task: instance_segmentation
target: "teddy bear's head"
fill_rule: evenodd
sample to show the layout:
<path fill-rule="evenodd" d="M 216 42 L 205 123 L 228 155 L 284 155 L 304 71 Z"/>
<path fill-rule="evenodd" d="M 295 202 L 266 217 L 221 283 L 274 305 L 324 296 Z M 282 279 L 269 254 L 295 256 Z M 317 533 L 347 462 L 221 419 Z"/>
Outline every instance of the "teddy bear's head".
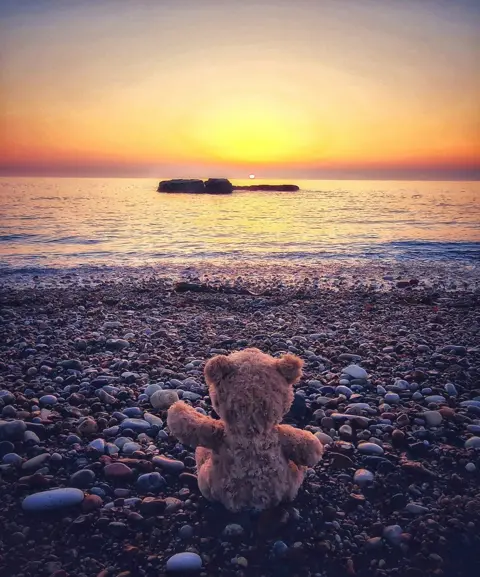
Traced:
<path fill-rule="evenodd" d="M 289 409 L 293 400 L 293 384 L 301 378 L 303 361 L 294 355 L 287 354 L 280 358 L 274 358 L 253 347 L 228 355 L 219 355 L 209 360 L 205 367 L 205 376 L 214 409 L 232 432 L 245 435 L 266 432 L 281 421 L 283 416 Z"/>

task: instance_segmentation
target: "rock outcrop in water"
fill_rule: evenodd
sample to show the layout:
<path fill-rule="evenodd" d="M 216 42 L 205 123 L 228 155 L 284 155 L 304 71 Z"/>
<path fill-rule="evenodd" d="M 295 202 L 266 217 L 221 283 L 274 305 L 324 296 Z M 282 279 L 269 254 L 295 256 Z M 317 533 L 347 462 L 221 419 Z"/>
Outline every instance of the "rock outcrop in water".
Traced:
<path fill-rule="evenodd" d="M 205 181 L 198 179 L 177 179 L 162 181 L 159 183 L 158 192 L 179 193 L 210 194 L 231 194 L 233 190 L 250 191 L 271 191 L 292 192 L 299 191 L 299 186 L 287 184 L 278 185 L 260 184 L 240 186 L 234 186 L 228 179 L 220 178 L 211 178 Z"/>
<path fill-rule="evenodd" d="M 294 192 L 299 190 L 299 186 L 288 184 L 276 185 L 260 184 L 255 185 L 235 186 L 232 188 L 235 190 L 260 191 L 273 191 L 290 192 Z"/>
<path fill-rule="evenodd" d="M 204 182 L 199 179 L 176 179 L 160 182 L 158 188 L 158 192 L 179 193 L 210 194 L 231 194 L 234 188 L 228 179 L 218 178 L 211 178 Z"/>
<path fill-rule="evenodd" d="M 231 194 L 233 191 L 233 186 L 231 182 L 227 179 L 221 178 L 209 178 L 205 183 L 205 192 L 211 194 Z"/>
<path fill-rule="evenodd" d="M 205 193 L 205 186 L 203 181 L 198 179 L 172 179 L 174 180 L 160 181 L 158 188 L 158 192 L 181 193 Z"/>

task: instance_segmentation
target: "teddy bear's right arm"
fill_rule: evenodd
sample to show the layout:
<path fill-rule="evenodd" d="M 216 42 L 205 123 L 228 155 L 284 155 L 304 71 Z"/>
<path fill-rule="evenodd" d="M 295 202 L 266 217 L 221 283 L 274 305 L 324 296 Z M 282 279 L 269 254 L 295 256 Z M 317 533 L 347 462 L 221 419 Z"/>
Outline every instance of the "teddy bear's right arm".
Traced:
<path fill-rule="evenodd" d="M 312 433 L 294 428 L 288 425 L 278 425 L 277 430 L 279 434 L 280 441 L 285 457 L 300 466 L 304 466 L 313 467 L 321 458 L 324 451 L 322 443 Z"/>
<path fill-rule="evenodd" d="M 177 401 L 168 409 L 167 423 L 168 427 L 174 436 L 176 437 L 184 444 L 195 448 L 199 446 L 215 450 L 219 447 L 222 442 L 224 434 L 224 428 L 222 422 L 213 419 L 198 412 L 193 408 L 182 401 Z"/>

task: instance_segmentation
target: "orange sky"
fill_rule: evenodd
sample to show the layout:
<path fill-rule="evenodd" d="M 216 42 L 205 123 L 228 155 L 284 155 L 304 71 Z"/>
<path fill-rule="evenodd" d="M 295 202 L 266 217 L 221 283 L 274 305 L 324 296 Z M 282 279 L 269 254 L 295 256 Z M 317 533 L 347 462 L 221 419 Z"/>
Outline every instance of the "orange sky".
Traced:
<path fill-rule="evenodd" d="M 3 0 L 0 10 L 1 97 L 0 108 L 0 173 L 174 176 L 243 176 L 251 171 L 264 176 L 333 177 L 369 177 L 476 178 L 480 176 L 480 77 L 477 72 L 480 48 L 476 33 L 480 24 L 480 8 L 474 1 L 423 0 L 418 2 L 399 2 L 395 0 L 304 0 L 286 1 L 220 0 L 104 1 Z"/>

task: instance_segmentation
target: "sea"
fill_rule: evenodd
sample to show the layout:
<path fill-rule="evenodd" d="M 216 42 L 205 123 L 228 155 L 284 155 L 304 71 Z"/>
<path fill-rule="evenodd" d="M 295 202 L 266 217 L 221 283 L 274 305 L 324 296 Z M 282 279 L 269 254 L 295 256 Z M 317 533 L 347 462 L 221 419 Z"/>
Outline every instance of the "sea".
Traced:
<path fill-rule="evenodd" d="M 4 178 L 0 180 L 0 274 L 59 270 L 90 270 L 130 266 L 137 267 L 173 263 L 183 265 L 204 263 L 225 265 L 243 263 L 278 265 L 299 263 L 313 265 L 328 261 L 364 263 L 369 261 L 465 262 L 475 267 L 480 261 L 480 182 L 346 181 L 306 180 L 294 182 L 300 186 L 299 192 L 239 192 L 223 196 L 158 193 L 158 179 L 98 178 Z M 233 180 L 237 184 L 249 184 L 253 181 Z M 281 181 L 261 180 L 270 184 Z"/>

